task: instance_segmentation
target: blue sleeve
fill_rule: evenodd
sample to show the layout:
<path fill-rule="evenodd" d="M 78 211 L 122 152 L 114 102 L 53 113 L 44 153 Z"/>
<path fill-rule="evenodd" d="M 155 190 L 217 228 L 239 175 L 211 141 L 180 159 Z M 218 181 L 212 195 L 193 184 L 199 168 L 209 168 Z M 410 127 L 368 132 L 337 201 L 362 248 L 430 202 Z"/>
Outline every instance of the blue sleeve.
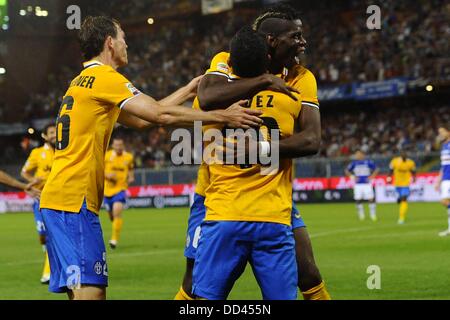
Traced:
<path fill-rule="evenodd" d="M 374 162 L 372 161 L 370 161 L 369 166 L 372 171 L 372 172 L 376 170 L 377 167 L 376 166 Z"/>
<path fill-rule="evenodd" d="M 353 172 L 355 165 L 353 161 L 352 163 L 351 163 L 347 166 L 347 170 L 352 173 L 353 173 Z"/>

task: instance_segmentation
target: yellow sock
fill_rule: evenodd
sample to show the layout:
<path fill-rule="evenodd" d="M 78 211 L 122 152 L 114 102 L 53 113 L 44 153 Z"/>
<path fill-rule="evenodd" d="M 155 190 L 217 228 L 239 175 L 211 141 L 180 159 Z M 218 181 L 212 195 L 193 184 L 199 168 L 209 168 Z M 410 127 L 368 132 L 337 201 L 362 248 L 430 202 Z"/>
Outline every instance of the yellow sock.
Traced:
<path fill-rule="evenodd" d="M 46 251 L 45 257 L 45 261 L 42 276 L 43 274 L 43 278 L 45 276 L 49 276 L 50 274 L 50 266 L 48 257 L 48 253 Z"/>
<path fill-rule="evenodd" d="M 403 221 L 405 220 L 406 215 L 408 208 L 408 203 L 406 201 L 402 201 L 401 203 L 400 201 L 399 215 L 399 219 Z"/>
<path fill-rule="evenodd" d="M 331 300 L 331 298 L 325 286 L 325 284 L 323 280 L 320 284 L 302 293 L 304 300 Z"/>
<path fill-rule="evenodd" d="M 114 218 L 114 219 L 112 223 L 112 235 L 111 240 L 116 241 L 118 241 L 120 237 L 120 233 L 122 228 L 123 223 L 123 219 L 121 218 Z"/>
<path fill-rule="evenodd" d="M 189 296 L 184 290 L 181 286 L 180 289 L 176 295 L 174 299 L 175 300 L 195 300 Z"/>

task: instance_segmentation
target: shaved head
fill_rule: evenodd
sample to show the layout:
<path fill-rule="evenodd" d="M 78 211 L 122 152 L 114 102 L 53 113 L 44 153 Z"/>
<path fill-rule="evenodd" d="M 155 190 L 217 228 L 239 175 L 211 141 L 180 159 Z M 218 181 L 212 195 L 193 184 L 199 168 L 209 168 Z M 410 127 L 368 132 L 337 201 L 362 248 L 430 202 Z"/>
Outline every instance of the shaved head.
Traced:
<path fill-rule="evenodd" d="M 292 30 L 293 26 L 295 28 L 296 24 L 291 20 L 289 20 L 278 18 L 269 18 L 265 20 L 264 20 L 259 27 L 258 32 L 268 35 L 269 34 L 276 36 L 278 36 Z"/>

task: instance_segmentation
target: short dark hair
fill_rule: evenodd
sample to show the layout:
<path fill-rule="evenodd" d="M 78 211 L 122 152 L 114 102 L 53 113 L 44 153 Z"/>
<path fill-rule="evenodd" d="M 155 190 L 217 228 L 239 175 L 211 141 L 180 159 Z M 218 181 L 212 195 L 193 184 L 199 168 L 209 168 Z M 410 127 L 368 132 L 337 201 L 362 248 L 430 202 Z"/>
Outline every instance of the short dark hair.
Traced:
<path fill-rule="evenodd" d="M 258 76 L 266 72 L 270 63 L 268 55 L 268 45 L 265 36 L 255 31 L 251 27 L 247 26 L 237 32 L 232 39 L 230 43 L 230 63 L 233 70 L 233 73 L 240 77 L 250 78 Z"/>
<path fill-rule="evenodd" d="M 300 12 L 288 4 L 283 2 L 281 2 L 263 10 L 260 14 L 255 20 L 252 26 L 254 30 L 259 30 L 259 28 L 264 21 L 271 18 L 275 18 L 292 21 L 300 19 Z"/>
<path fill-rule="evenodd" d="M 120 140 L 124 142 L 124 137 L 121 135 L 117 135 L 113 137 L 112 140 L 112 141 L 116 140 Z"/>
<path fill-rule="evenodd" d="M 43 134 L 47 135 L 48 133 L 49 128 L 54 127 L 56 128 L 56 124 L 53 122 L 46 124 L 43 129 L 42 132 Z"/>
<path fill-rule="evenodd" d="M 87 16 L 81 26 L 80 30 L 78 34 L 78 38 L 82 54 L 85 60 L 89 60 L 98 55 L 103 51 L 104 42 L 109 35 L 113 38 L 117 38 L 117 26 L 120 26 L 119 22 L 116 20 L 106 16 Z"/>

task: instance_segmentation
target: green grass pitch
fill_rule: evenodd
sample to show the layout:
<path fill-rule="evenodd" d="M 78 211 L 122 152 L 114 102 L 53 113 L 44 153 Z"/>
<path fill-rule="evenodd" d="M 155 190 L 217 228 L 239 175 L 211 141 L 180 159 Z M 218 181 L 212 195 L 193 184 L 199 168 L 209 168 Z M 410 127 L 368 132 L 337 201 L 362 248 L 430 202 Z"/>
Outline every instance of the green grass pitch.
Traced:
<path fill-rule="evenodd" d="M 441 238 L 436 234 L 446 227 L 446 211 L 438 204 L 410 203 L 406 225 L 396 225 L 398 208 L 395 204 L 378 205 L 379 222 L 359 221 L 353 204 L 336 204 L 302 205 L 300 208 L 312 239 L 316 260 L 333 299 L 450 299 L 450 237 Z M 120 246 L 114 251 L 107 249 L 109 280 L 108 299 L 172 299 L 179 288 L 184 271 L 185 261 L 183 255 L 188 208 L 170 209 L 129 209 L 124 214 L 124 224 Z M 39 246 L 32 213 L 0 215 L 0 299 L 66 299 L 66 295 L 49 294 L 46 286 L 39 283 L 44 254 Z M 261 294 L 249 267 L 236 284 L 229 299 L 261 299 Z M 367 285 L 369 265 L 378 265 L 381 271 L 381 289 L 368 290 Z M 106 213 L 102 211 L 101 219 L 106 241 L 110 238 L 111 226 Z"/>

